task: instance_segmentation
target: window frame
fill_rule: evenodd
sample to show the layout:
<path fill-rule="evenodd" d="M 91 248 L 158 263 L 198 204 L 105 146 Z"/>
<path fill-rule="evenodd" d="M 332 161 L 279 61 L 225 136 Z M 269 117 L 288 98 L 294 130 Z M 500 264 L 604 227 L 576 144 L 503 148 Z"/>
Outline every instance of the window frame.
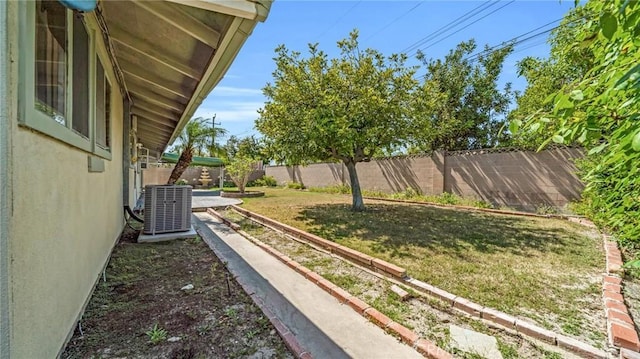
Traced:
<path fill-rule="evenodd" d="M 66 123 L 63 125 L 36 108 L 35 62 L 36 58 L 36 1 L 31 1 L 19 2 L 19 40 L 20 44 L 19 61 L 19 109 L 18 123 L 22 126 L 27 127 L 86 152 L 93 154 L 108 160 L 112 160 L 112 142 L 108 149 L 98 145 L 96 139 L 96 62 L 100 60 L 104 70 L 105 80 L 111 87 L 111 106 L 113 102 L 113 71 L 96 22 L 92 14 L 84 13 L 82 22 L 88 35 L 88 50 L 87 59 L 89 68 L 88 81 L 89 90 L 88 99 L 89 116 L 88 121 L 88 138 L 73 130 L 73 45 L 73 16 L 77 16 L 72 10 L 66 9 L 67 30 L 67 69 L 65 106 L 66 110 L 65 117 Z M 113 139 L 112 132 L 113 109 L 110 110 L 110 118 L 106 130 L 109 138 Z"/>
<path fill-rule="evenodd" d="M 97 122 L 98 118 L 97 113 L 96 99 L 97 91 L 97 86 L 92 86 L 93 108 L 92 112 L 94 120 L 93 123 L 93 131 L 92 135 L 93 139 L 93 153 L 103 158 L 111 159 L 111 150 L 113 147 L 112 124 L 113 108 L 113 99 L 114 93 L 111 79 L 109 73 L 111 69 L 105 59 L 106 55 L 106 49 L 104 57 L 101 53 L 103 51 L 98 51 L 98 47 L 95 47 L 93 56 L 92 56 L 94 64 L 92 67 L 93 71 L 89 76 L 93 76 L 93 80 L 95 85 L 97 73 L 97 64 L 99 61 L 103 69 L 105 91 L 104 91 L 103 96 L 107 96 L 106 89 L 109 85 L 109 101 L 108 118 L 105 113 L 104 118 L 106 122 L 105 127 L 105 131 L 108 144 L 106 147 L 98 143 L 97 136 Z M 105 112 L 107 112 L 107 104 L 105 104 Z"/>

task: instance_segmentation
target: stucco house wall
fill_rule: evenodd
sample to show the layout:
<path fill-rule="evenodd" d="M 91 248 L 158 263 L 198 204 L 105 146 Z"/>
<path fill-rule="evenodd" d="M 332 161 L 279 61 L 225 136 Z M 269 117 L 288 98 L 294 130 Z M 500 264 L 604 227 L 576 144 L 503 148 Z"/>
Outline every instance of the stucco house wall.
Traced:
<path fill-rule="evenodd" d="M 12 194 L 9 218 L 10 293 L 9 314 L 11 324 L 9 358 L 56 358 L 91 292 L 124 225 L 123 209 L 122 137 L 123 99 L 115 85 L 111 94 L 111 116 L 112 160 L 104 160 L 104 171 L 95 173 L 88 172 L 88 153 L 18 124 L 18 96 L 8 96 L 10 115 L 7 123 L 11 146 L 8 156 Z M 7 2 L 10 53 L 13 61 L 9 73 L 9 93 L 16 94 L 18 90 L 18 64 L 20 60 L 17 32 L 18 2 Z M 105 69 L 113 84 L 117 84 L 110 69 Z"/>

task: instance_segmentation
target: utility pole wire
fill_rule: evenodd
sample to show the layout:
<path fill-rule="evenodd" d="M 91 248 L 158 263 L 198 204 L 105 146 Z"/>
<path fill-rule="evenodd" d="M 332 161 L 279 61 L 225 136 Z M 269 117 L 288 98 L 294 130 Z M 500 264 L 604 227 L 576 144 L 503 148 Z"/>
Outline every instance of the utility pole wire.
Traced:
<path fill-rule="evenodd" d="M 465 29 L 483 19 L 489 16 L 507 6 L 515 2 L 515 0 L 511 0 L 511 1 L 494 10 L 483 16 L 470 23 L 454 32 L 435 42 L 434 42 L 427 46 L 422 48 L 421 50 L 425 50 L 436 45 L 437 44 L 447 39 Z"/>
<path fill-rule="evenodd" d="M 513 41 L 517 41 L 518 39 L 522 37 L 530 34 L 562 20 L 562 18 L 560 18 L 540 26 L 522 34 L 516 36 L 508 40 L 504 41 L 499 45 L 496 45 L 492 47 L 478 52 L 469 56 L 467 59 L 476 58 L 484 54 L 492 51 L 495 49 L 501 48 Z M 544 32 L 534 35 L 535 36 L 540 36 L 540 35 L 558 28 L 560 25 Z M 530 38 L 522 39 L 523 42 Z"/>
<path fill-rule="evenodd" d="M 468 56 L 464 60 L 472 62 L 477 61 L 481 56 L 485 56 L 493 52 L 499 51 L 509 46 L 515 47 L 549 33 L 563 26 L 568 26 L 583 19 L 577 19 L 564 24 L 560 24 L 554 27 L 537 33 L 519 40 L 518 39 L 524 36 L 541 29 L 561 20 L 563 19 L 560 18 L 523 33 L 489 48 Z M 418 77 L 420 79 L 425 79 L 428 75 L 426 74 Z M 529 46 L 516 52 L 519 52 L 535 46 Z M 544 42 L 534 45 L 536 46 L 540 45 Z"/>
<path fill-rule="evenodd" d="M 372 34 L 363 41 L 366 41 L 370 39 L 396 22 L 413 11 L 418 7 L 422 5 L 423 3 L 422 1 L 412 7 L 408 10 L 388 23 L 380 29 Z"/>
<path fill-rule="evenodd" d="M 455 19 L 444 25 L 438 29 L 432 32 L 408 47 L 401 51 L 401 53 L 407 53 L 416 49 L 425 43 L 436 37 L 442 33 L 447 31 L 451 26 L 456 26 L 460 23 L 465 21 L 469 18 L 474 16 L 497 3 L 497 1 L 492 2 L 488 0 Z"/>
<path fill-rule="evenodd" d="M 362 0 L 359 0 L 345 12 L 328 28 L 319 35 L 317 39 L 319 40 L 320 39 L 334 27 L 347 15 L 358 5 L 359 5 Z"/>

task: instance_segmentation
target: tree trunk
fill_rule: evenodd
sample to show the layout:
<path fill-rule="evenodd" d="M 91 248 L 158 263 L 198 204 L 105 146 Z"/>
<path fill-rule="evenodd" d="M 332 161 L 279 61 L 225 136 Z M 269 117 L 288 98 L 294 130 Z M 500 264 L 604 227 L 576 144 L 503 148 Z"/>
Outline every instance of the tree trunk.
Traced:
<path fill-rule="evenodd" d="M 359 212 L 364 211 L 365 209 L 359 182 L 356 169 L 356 163 L 352 160 L 345 160 L 344 163 L 347 168 L 349 174 L 352 196 L 352 211 Z"/>
<path fill-rule="evenodd" d="M 193 156 L 191 152 L 185 150 L 181 154 L 177 162 L 172 171 L 167 183 L 169 185 L 175 184 L 185 171 L 188 167 L 192 161 Z"/>

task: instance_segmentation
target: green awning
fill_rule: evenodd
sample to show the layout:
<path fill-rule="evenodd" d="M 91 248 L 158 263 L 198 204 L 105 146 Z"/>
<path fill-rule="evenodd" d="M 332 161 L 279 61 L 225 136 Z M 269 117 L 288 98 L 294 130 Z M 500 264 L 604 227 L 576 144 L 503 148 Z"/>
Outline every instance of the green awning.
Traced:
<path fill-rule="evenodd" d="M 221 159 L 217 158 L 209 157 L 200 157 L 194 156 L 190 165 L 191 166 L 221 167 L 225 164 Z M 163 153 L 161 160 L 165 162 L 172 163 L 177 163 L 179 156 L 178 154 L 168 153 Z"/>

